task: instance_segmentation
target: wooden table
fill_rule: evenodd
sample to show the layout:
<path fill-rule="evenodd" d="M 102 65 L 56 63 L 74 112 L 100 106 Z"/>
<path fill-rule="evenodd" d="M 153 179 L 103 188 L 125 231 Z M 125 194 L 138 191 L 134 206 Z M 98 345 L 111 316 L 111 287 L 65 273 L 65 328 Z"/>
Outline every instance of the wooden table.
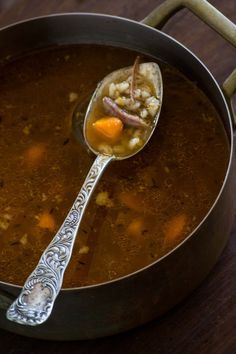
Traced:
<path fill-rule="evenodd" d="M 53 354 L 73 353 L 90 354 L 118 354 L 122 353 L 149 354 L 170 354 L 232 354 L 236 353 L 236 221 L 230 239 L 219 261 L 211 273 L 198 289 L 194 291 L 190 297 L 160 319 L 156 319 L 148 324 L 123 334 L 92 341 L 74 342 L 49 342 L 25 338 L 0 330 L 0 353 L 5 354 L 21 353 L 34 354 L 42 353 Z M 160 4 L 163 0 L 122 0 L 116 1 L 94 0 L 0 0 L 0 27 L 11 23 L 31 17 L 60 12 L 96 12 L 122 16 L 136 20 L 140 20 L 148 14 L 156 5 Z M 187 10 L 183 10 L 170 20 L 163 30 L 186 45 L 204 61 L 220 83 L 236 66 L 236 49 L 227 43 Z M 209 1 L 234 22 L 236 22 L 236 0 L 213 0 Z"/>

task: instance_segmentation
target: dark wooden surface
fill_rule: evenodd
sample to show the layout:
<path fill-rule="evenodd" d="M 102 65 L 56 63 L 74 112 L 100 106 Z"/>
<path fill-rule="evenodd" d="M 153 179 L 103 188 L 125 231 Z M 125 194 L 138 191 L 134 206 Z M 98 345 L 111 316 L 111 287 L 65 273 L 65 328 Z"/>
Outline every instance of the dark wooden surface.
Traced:
<path fill-rule="evenodd" d="M 118 354 L 122 353 L 149 354 L 155 353 L 160 354 L 232 354 L 236 353 L 236 221 L 229 241 L 219 261 L 209 276 L 191 296 L 163 317 L 143 326 L 123 334 L 91 341 L 78 342 L 46 342 L 22 337 L 0 330 L 0 353 L 5 354 L 21 353 L 34 354 L 42 353 L 53 354 L 75 353 L 88 354 Z M 137 20 L 141 20 L 157 5 L 163 0 L 120 0 L 116 1 L 96 0 L 0 0 L 0 27 L 26 18 L 58 12 L 98 12 L 121 16 Z M 184 9 L 170 20 L 164 29 L 167 33 L 176 38 L 187 46 L 203 60 L 213 73 L 217 79 L 221 83 L 236 66 L 236 50 L 193 15 Z M 213 0 L 209 1 L 234 22 L 236 22 L 236 0 Z"/>

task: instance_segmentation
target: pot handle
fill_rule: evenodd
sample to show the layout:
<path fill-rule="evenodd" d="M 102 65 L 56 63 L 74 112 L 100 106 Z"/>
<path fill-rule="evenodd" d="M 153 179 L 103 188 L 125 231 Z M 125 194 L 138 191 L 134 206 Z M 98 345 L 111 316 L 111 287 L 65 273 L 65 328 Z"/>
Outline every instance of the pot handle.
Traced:
<path fill-rule="evenodd" d="M 167 21 L 177 12 L 183 8 L 187 8 L 196 15 L 217 32 L 231 44 L 236 47 L 236 25 L 232 22 L 220 12 L 213 6 L 205 0 L 166 0 L 156 8 L 148 15 L 144 18 L 141 22 L 152 27 L 162 28 Z M 223 84 L 222 88 L 230 107 L 232 116 L 232 122 L 235 129 L 236 127 L 236 115 L 234 111 L 232 101 L 232 97 L 236 90 L 236 68 L 228 77 Z"/>
<path fill-rule="evenodd" d="M 233 125 L 235 131 L 236 129 L 236 113 L 233 106 L 233 102 L 232 99 L 233 95 L 236 91 L 236 68 L 228 77 L 224 82 L 222 86 L 223 91 L 228 102 L 231 113 L 233 120 Z"/>

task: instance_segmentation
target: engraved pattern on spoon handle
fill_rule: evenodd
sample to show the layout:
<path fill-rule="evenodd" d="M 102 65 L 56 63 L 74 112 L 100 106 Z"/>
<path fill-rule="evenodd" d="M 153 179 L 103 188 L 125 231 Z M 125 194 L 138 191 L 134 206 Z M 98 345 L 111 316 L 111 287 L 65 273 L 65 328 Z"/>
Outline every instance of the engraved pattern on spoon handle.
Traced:
<path fill-rule="evenodd" d="M 37 266 L 26 281 L 20 294 L 7 311 L 7 318 L 12 321 L 22 324 L 35 326 L 45 322 L 50 315 L 56 298 L 62 286 L 64 272 L 69 262 L 72 252 L 73 247 L 82 217 L 89 200 L 102 173 L 113 157 L 102 155 L 98 155 L 92 166 L 80 191 L 73 205 L 59 230 L 42 255 Z"/>

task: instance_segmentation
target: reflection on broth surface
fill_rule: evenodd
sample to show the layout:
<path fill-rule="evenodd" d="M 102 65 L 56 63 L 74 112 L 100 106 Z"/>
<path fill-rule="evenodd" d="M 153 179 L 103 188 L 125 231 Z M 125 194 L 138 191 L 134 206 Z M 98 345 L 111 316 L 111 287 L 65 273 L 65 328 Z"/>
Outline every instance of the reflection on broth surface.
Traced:
<path fill-rule="evenodd" d="M 164 88 L 164 98 L 161 115 L 157 128 L 151 140 L 142 152 L 131 159 L 114 163 L 109 167 L 98 186 L 83 219 L 71 261 L 65 275 L 64 288 L 98 283 L 125 275 L 153 262 L 174 247 L 194 229 L 208 211 L 221 187 L 228 161 L 229 150 L 226 137 L 217 113 L 208 99 L 194 84 L 172 67 L 159 63 L 162 71 Z M 71 115 L 77 103 L 82 102 L 93 92 L 98 82 L 111 71 L 132 64 L 137 54 L 123 49 L 83 45 L 42 51 L 3 65 L 0 71 L 0 157 L 1 161 L 0 184 L 0 280 L 22 284 L 35 266 L 42 252 L 60 226 L 81 186 L 93 159 L 75 139 L 71 127 Z"/>

